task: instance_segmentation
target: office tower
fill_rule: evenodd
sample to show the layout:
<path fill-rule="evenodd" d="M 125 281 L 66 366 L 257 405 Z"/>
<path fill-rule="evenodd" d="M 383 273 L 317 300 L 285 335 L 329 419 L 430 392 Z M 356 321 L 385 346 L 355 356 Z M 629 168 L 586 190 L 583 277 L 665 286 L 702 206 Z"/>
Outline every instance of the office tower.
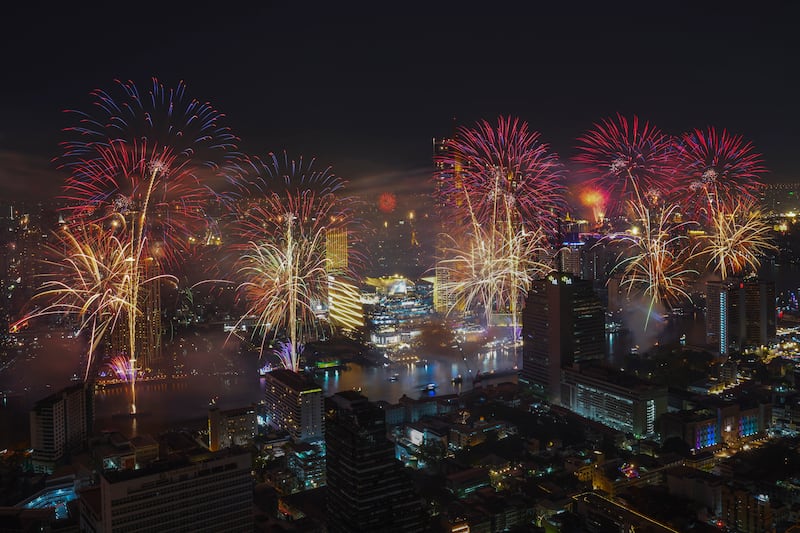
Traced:
<path fill-rule="evenodd" d="M 775 282 L 749 277 L 744 279 L 732 278 L 722 281 L 717 280 L 707 282 L 706 291 L 706 326 L 707 342 L 714 345 L 721 357 L 746 346 L 764 345 L 774 340 L 776 335 Z"/>
<path fill-rule="evenodd" d="M 592 288 L 592 281 L 578 279 L 566 273 L 553 272 L 544 279 L 536 281 L 529 290 L 522 316 L 523 358 L 522 379 L 550 401 L 560 403 L 560 389 L 561 369 L 585 362 L 604 359 L 605 315 L 600 300 Z"/>
<path fill-rule="evenodd" d="M 265 374 L 266 388 L 266 401 L 265 410 L 268 423 L 275 428 L 287 431 L 294 441 L 310 442 L 323 439 L 325 428 L 323 391 L 320 386 L 303 374 L 293 372 L 287 369 L 276 369 Z"/>
<path fill-rule="evenodd" d="M 567 239 L 562 243 L 562 247 L 558 251 L 560 271 L 567 273 L 579 278 L 583 278 L 583 258 L 582 256 L 585 243 L 581 241 L 576 234 L 567 235 Z"/>
<path fill-rule="evenodd" d="M 213 451 L 234 446 L 248 446 L 253 444 L 257 431 L 257 416 L 256 405 L 247 407 L 225 410 L 221 410 L 216 406 L 209 409 L 208 419 L 209 435 L 209 449 Z"/>
<path fill-rule="evenodd" d="M 328 532 L 335 533 L 376 531 L 387 532 L 417 532 L 423 530 L 423 512 L 420 498 L 414 493 L 413 484 L 401 463 L 395 459 L 394 445 L 386 436 L 387 430 L 383 410 L 363 396 L 351 390 L 333 395 L 330 401 L 336 406 L 329 411 L 326 434 Z"/>
<path fill-rule="evenodd" d="M 158 261 L 151 256 L 142 261 L 140 266 L 142 270 L 140 277 L 143 283 L 139 288 L 137 306 L 138 310 L 134 340 L 134 346 L 137 370 L 151 369 L 161 359 L 162 324 L 161 319 L 161 285 L 157 277 L 162 274 L 161 267 Z M 130 342 L 128 321 L 123 310 L 123 315 L 111 333 L 111 340 L 110 353 L 114 355 L 123 355 L 130 356 Z"/>
<path fill-rule="evenodd" d="M 328 312 L 329 320 L 333 326 L 349 330 L 356 330 L 364 326 L 364 311 L 359 288 L 339 277 L 328 275 Z"/>
<path fill-rule="evenodd" d="M 81 517 L 80 531 L 106 532 L 141 531 L 175 532 L 183 531 L 224 532 L 236 533 L 253 531 L 253 481 L 251 475 L 251 454 L 238 448 L 212 453 L 206 452 L 198 456 L 178 455 L 138 470 L 109 471 L 101 473 L 99 487 L 82 491 L 80 499 Z"/>
<path fill-rule="evenodd" d="M 744 280 L 745 303 L 744 316 L 745 327 L 744 346 L 765 346 L 776 339 L 776 298 L 774 282 L 751 277 Z"/>
<path fill-rule="evenodd" d="M 349 267 L 348 258 L 349 249 L 348 246 L 348 232 L 344 227 L 326 230 L 326 258 L 327 262 L 326 269 L 328 273 L 343 273 L 347 272 Z"/>
<path fill-rule="evenodd" d="M 91 386 L 81 383 L 77 383 L 36 402 L 30 413 L 30 425 L 33 469 L 37 472 L 52 473 L 54 469 L 69 453 L 83 448 L 92 430 L 93 418 L 93 398 Z"/>

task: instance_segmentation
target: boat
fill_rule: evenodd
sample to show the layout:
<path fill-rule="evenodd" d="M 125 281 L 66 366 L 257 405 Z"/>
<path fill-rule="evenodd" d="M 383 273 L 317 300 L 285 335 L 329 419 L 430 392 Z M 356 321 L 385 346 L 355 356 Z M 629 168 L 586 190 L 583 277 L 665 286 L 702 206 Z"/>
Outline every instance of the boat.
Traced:
<path fill-rule="evenodd" d="M 437 383 L 429 383 L 420 389 L 424 392 L 426 392 L 435 391 L 437 387 Z"/>
<path fill-rule="evenodd" d="M 387 379 L 391 382 L 397 382 L 399 378 L 399 374 L 397 373 L 396 373 L 392 375 Z"/>
<path fill-rule="evenodd" d="M 461 374 L 458 374 L 458 375 L 452 378 L 451 381 L 454 385 L 457 385 L 462 383 L 463 382 L 463 378 Z"/>

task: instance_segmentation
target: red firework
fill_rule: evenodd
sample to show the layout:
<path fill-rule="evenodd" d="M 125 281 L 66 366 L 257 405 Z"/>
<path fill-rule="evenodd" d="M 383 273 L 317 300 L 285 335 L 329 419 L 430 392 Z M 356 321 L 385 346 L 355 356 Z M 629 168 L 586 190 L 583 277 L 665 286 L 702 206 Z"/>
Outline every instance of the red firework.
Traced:
<path fill-rule="evenodd" d="M 95 146 L 96 158 L 86 161 L 80 166 L 76 166 L 73 173 L 65 182 L 64 191 L 69 204 L 65 209 L 73 219 L 87 220 L 123 230 L 142 231 L 151 249 L 156 249 L 169 260 L 175 260 L 188 247 L 188 238 L 205 227 L 204 207 L 212 197 L 208 188 L 200 184 L 187 160 L 180 161 L 168 146 L 149 146 L 146 141 L 128 143 L 117 141 L 108 144 Z"/>
<path fill-rule="evenodd" d="M 561 166 L 557 156 L 549 151 L 548 145 L 540 142 L 538 132 L 529 130 L 527 123 L 511 117 L 499 117 L 496 126 L 482 120 L 473 127 L 460 127 L 444 152 L 436 158 L 437 168 L 435 179 L 442 185 L 439 191 L 441 203 L 462 208 L 463 214 L 488 224 L 496 215 L 499 201 L 514 219 L 549 232 L 554 231 L 558 211 L 564 204 Z"/>
<path fill-rule="evenodd" d="M 583 166 L 582 173 L 588 177 L 588 185 L 602 189 L 606 197 L 613 200 L 608 205 L 609 214 L 619 214 L 629 200 L 635 199 L 636 196 L 658 198 L 671 190 L 671 182 L 673 178 L 672 141 L 670 137 L 648 122 L 642 122 L 635 114 L 630 121 L 621 114 L 617 114 L 616 120 L 609 118 L 604 119 L 578 138 L 580 153 L 573 159 Z"/>
<path fill-rule="evenodd" d="M 681 136 L 680 142 L 676 143 L 675 149 L 679 180 L 676 186 L 676 192 L 684 200 L 688 210 L 696 218 L 706 221 L 713 220 L 716 212 L 722 205 L 733 205 L 743 202 L 756 200 L 759 192 L 765 185 L 760 177 L 767 172 L 760 155 L 755 151 L 751 143 L 744 140 L 741 136 L 732 134 L 725 130 L 719 132 L 712 126 L 704 130 L 696 129 Z"/>
<path fill-rule="evenodd" d="M 394 211 L 396 207 L 396 197 L 393 193 L 387 192 L 383 192 L 379 197 L 378 202 L 378 206 L 379 210 L 385 213 L 390 213 Z"/>

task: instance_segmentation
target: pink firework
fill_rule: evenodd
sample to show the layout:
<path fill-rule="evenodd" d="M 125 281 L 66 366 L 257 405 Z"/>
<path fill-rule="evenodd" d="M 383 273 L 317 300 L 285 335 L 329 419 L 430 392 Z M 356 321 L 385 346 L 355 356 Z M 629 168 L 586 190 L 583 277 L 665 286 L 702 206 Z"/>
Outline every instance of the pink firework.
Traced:
<path fill-rule="evenodd" d="M 351 268 L 349 236 L 353 234 L 349 229 L 352 201 L 338 195 L 344 183 L 327 168 L 321 171 L 313 169 L 313 159 L 310 164 L 273 156 L 267 164 L 257 160 L 250 161 L 257 176 L 246 185 L 250 196 L 241 202 L 234 233 L 240 240 L 232 246 L 237 256 L 234 269 L 240 281 L 236 293 L 246 307 L 245 314 L 257 318 L 253 334 L 259 336 L 262 354 L 269 334 L 287 339 L 288 357 L 280 357 L 285 366 L 297 370 L 300 345 L 317 334 L 321 326 L 318 314 L 322 303 L 326 302 L 330 274 L 347 276 Z"/>
<path fill-rule="evenodd" d="M 573 159 L 583 166 L 582 173 L 587 177 L 588 185 L 604 190 L 606 198 L 613 199 L 607 207 L 608 214 L 620 214 L 628 202 L 646 198 L 651 201 L 657 200 L 670 191 L 673 174 L 672 139 L 647 121 L 641 121 L 635 114 L 630 122 L 624 115 L 617 114 L 616 120 L 609 118 L 604 119 L 579 137 L 579 154 Z"/>
<path fill-rule="evenodd" d="M 549 151 L 548 145 L 540 142 L 540 133 L 529 130 L 527 123 L 511 117 L 499 117 L 495 126 L 484 120 L 471 127 L 460 127 L 446 149 L 436 158 L 437 174 L 435 178 L 440 185 L 439 192 L 441 204 L 453 207 L 469 221 L 487 224 L 508 218 L 548 232 L 554 232 L 558 213 L 564 204 L 561 166 L 556 155 Z"/>
<path fill-rule="evenodd" d="M 732 134 L 725 130 L 719 132 L 712 126 L 704 130 L 696 129 L 683 135 L 675 147 L 679 181 L 676 185 L 676 192 L 684 201 L 690 214 L 697 219 L 707 222 L 715 220 L 716 212 L 724 206 L 756 200 L 759 192 L 765 185 L 761 178 L 767 171 L 763 164 L 760 154 L 755 151 L 751 143 L 744 140 L 741 136 Z"/>
<path fill-rule="evenodd" d="M 128 226 L 139 241 L 146 238 L 151 248 L 160 248 L 160 254 L 172 259 L 181 256 L 191 239 L 205 233 L 205 205 L 216 197 L 212 185 L 219 184 L 230 168 L 238 167 L 241 156 L 236 150 L 236 137 L 222 124 L 224 116 L 208 104 L 185 97 L 185 84 L 181 83 L 174 89 L 165 89 L 155 78 L 149 91 L 142 94 L 132 82 L 117 82 L 116 95 L 100 90 L 93 91 L 93 112 L 66 111 L 77 123 L 64 129 L 68 139 L 61 143 L 63 152 L 57 161 L 60 167 L 71 172 L 64 186 L 64 197 L 69 204 L 64 210 L 71 216 L 93 222 L 106 221 L 117 226 Z"/>

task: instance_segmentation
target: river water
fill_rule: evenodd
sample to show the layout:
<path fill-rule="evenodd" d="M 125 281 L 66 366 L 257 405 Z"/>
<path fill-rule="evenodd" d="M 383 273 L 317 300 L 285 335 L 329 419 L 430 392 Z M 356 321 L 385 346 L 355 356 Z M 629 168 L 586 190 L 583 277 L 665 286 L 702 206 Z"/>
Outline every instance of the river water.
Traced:
<path fill-rule="evenodd" d="M 202 427 L 205 423 L 209 402 L 213 397 L 222 409 L 246 406 L 263 398 L 264 384 L 257 372 L 257 364 L 237 357 L 229 351 L 207 350 L 197 341 L 196 354 L 189 354 L 199 372 L 195 375 L 172 382 L 151 383 L 141 382 L 137 385 L 137 410 L 142 415 L 136 418 L 125 417 L 131 399 L 128 387 L 109 388 L 96 394 L 96 429 L 118 430 L 129 436 L 141 433 L 157 433 L 172 427 Z M 437 384 L 436 394 L 458 393 L 472 387 L 471 377 L 480 372 L 510 369 L 521 366 L 521 355 L 515 355 L 513 350 L 497 349 L 469 355 L 466 360 L 437 358 L 420 354 L 429 361 L 424 365 L 363 366 L 351 363 L 347 369 L 318 374 L 317 381 L 327 395 L 344 390 L 360 389 L 370 400 L 396 402 L 401 396 L 420 397 L 422 388 L 429 383 Z M 11 391 L 4 397 L 0 393 L 0 448 L 25 446 L 29 438 L 29 411 L 36 401 L 69 384 L 74 369 L 78 367 L 77 343 L 44 338 L 39 354 L 21 359 L 0 373 L 0 391 Z M 643 352 L 655 342 L 675 342 L 685 333 L 687 344 L 701 346 L 705 343 L 705 323 L 701 312 L 692 313 L 665 321 L 656 320 L 636 334 L 615 333 L 607 336 L 609 363 L 618 366 L 631 347 L 638 345 Z M 768 265 L 766 274 L 776 281 L 776 293 L 799 289 L 800 273 L 796 265 L 780 268 Z M 450 381 L 457 375 L 463 375 L 463 382 L 457 386 Z"/>

